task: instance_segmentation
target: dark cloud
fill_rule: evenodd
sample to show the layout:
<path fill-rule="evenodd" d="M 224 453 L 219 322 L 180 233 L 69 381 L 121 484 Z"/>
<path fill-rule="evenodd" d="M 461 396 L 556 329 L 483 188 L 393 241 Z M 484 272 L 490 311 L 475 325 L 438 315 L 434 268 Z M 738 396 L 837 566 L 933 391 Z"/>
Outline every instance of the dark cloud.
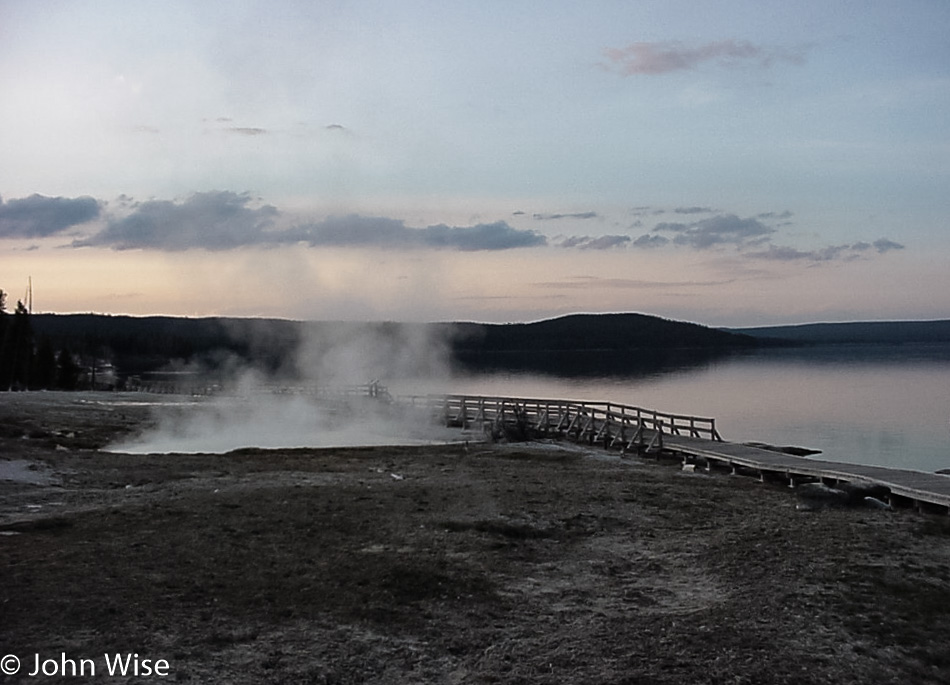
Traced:
<path fill-rule="evenodd" d="M 786 220 L 792 217 L 793 213 L 790 211 L 786 210 L 781 212 L 767 212 L 758 214 L 756 218 L 763 219 L 775 219 Z"/>
<path fill-rule="evenodd" d="M 85 196 L 76 198 L 50 197 L 35 194 L 26 198 L 16 199 L 5 202 L 0 197 L 0 238 L 38 238 L 53 235 L 73 226 L 82 224 L 97 218 L 100 213 L 100 203 L 93 198 Z"/>
<path fill-rule="evenodd" d="M 363 217 L 356 214 L 343 217 L 331 217 L 321 222 L 300 226 L 286 233 L 297 242 L 305 242 L 313 246 L 374 246 L 404 248 L 446 248 L 466 251 L 497 250 L 546 245 L 547 241 L 545 237 L 535 232 L 516 229 L 503 221 L 466 227 L 453 227 L 441 224 L 422 228 L 406 227 L 403 221 L 384 217 Z"/>
<path fill-rule="evenodd" d="M 333 123 L 335 124 L 330 124 L 324 127 L 328 130 L 338 130 L 345 131 L 346 129 L 343 125 Z"/>
<path fill-rule="evenodd" d="M 884 253 L 893 250 L 900 250 L 906 247 L 902 244 L 898 243 L 885 238 L 877 239 L 873 244 L 873 247 L 880 253 Z"/>
<path fill-rule="evenodd" d="M 597 218 L 598 216 L 597 212 L 591 211 L 586 212 L 576 213 L 559 213 L 553 214 L 537 213 L 532 216 L 536 220 L 558 220 L 567 218 L 570 219 L 590 219 Z"/>
<path fill-rule="evenodd" d="M 632 240 L 630 236 L 622 235 L 606 235 L 591 239 L 588 243 L 582 246 L 583 249 L 596 249 L 601 250 L 624 246 Z"/>
<path fill-rule="evenodd" d="M 677 71 L 693 69 L 705 62 L 713 62 L 721 66 L 736 66 L 742 64 L 755 64 L 766 68 L 778 60 L 799 64 L 804 61 L 804 52 L 758 46 L 749 42 L 728 39 L 691 47 L 676 41 L 660 42 L 636 42 L 624 48 L 606 49 L 605 54 L 609 61 L 608 67 L 625 75 L 659 75 Z"/>
<path fill-rule="evenodd" d="M 882 238 L 872 243 L 862 242 L 831 246 L 813 250 L 801 250 L 787 246 L 769 245 L 767 249 L 759 251 L 746 253 L 748 257 L 780 261 L 808 261 L 812 262 L 849 261 L 860 258 L 862 254 L 873 248 L 882 253 L 897 249 L 904 249 L 904 246 L 891 240 Z"/>
<path fill-rule="evenodd" d="M 693 206 L 691 207 L 683 207 L 675 208 L 674 212 L 678 214 L 688 214 L 711 213 L 714 211 L 712 208 L 706 207 Z"/>
<path fill-rule="evenodd" d="M 604 250 L 624 246 L 631 241 L 631 237 L 624 235 L 605 235 L 596 237 L 588 236 L 572 236 L 563 240 L 559 244 L 560 247 L 568 248 L 589 249 Z"/>
<path fill-rule="evenodd" d="M 547 244 L 547 238 L 535 232 L 515 229 L 503 221 L 487 224 L 481 224 L 471 227 L 450 227 L 442 225 L 422 229 L 427 245 L 442 247 L 455 247 L 462 250 L 501 250 L 522 247 L 542 246 Z"/>
<path fill-rule="evenodd" d="M 572 236 L 562 240 L 559 244 L 560 247 L 567 248 L 576 248 L 581 246 L 591 239 L 589 236 Z"/>
<path fill-rule="evenodd" d="M 787 246 L 770 245 L 765 250 L 747 253 L 748 257 L 758 258 L 779 261 L 811 261 L 815 262 L 830 261 L 841 258 L 846 252 L 851 250 L 851 246 L 845 245 L 831 246 L 815 250 L 809 250 L 805 251 Z M 851 257 L 854 257 L 853 251 Z"/>
<path fill-rule="evenodd" d="M 742 245 L 753 239 L 764 239 L 776 230 L 767 226 L 757 219 L 751 218 L 742 219 L 734 215 L 719 215 L 688 224 L 667 222 L 657 224 L 654 231 L 676 233 L 673 243 L 704 249 L 723 244 Z"/>
<path fill-rule="evenodd" d="M 110 221 L 106 228 L 90 238 L 74 241 L 74 247 L 104 246 L 116 249 L 151 249 L 178 251 L 194 248 L 210 250 L 226 250 L 255 245 L 268 246 L 302 243 L 312 246 L 355 246 L 404 248 L 443 248 L 467 251 L 496 250 L 547 245 L 547 239 L 537 232 L 515 229 L 504 221 L 465 227 L 435 225 L 423 228 L 409 228 L 400 220 L 383 217 L 343 216 L 285 229 L 276 229 L 273 224 L 280 214 L 275 207 L 268 205 L 256 207 L 250 194 L 216 191 L 195 194 L 179 202 L 154 200 L 135 204 L 128 216 Z"/>
<path fill-rule="evenodd" d="M 227 250 L 246 245 L 271 243 L 270 235 L 266 231 L 278 214 L 277 208 L 267 205 L 257 208 L 251 207 L 252 199 L 249 195 L 223 191 L 212 191 L 193 195 L 181 202 L 152 200 L 138 204 L 130 215 L 110 222 L 106 228 L 90 238 L 73 242 L 74 247 L 107 246 L 118 250 L 139 248 L 178 251 L 194 248 L 213 250 Z"/>
<path fill-rule="evenodd" d="M 644 234 L 633 241 L 634 247 L 641 248 L 652 248 L 661 247 L 669 243 L 669 239 L 663 236 L 656 235 Z"/>

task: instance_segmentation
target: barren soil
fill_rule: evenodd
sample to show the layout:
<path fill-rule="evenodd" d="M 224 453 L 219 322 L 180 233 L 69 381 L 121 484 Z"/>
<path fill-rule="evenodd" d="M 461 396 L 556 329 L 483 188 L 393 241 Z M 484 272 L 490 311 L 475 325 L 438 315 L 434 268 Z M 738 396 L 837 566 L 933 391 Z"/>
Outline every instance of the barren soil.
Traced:
<path fill-rule="evenodd" d="M 101 675 L 103 653 L 129 652 L 170 662 L 167 678 L 88 678 L 88 682 L 305 683 L 950 683 L 950 527 L 945 517 L 856 509 L 798 512 L 793 491 L 742 477 L 682 472 L 678 466 L 568 445 L 531 444 L 238 451 L 223 455 L 121 455 L 98 451 L 115 436 L 136 431 L 150 419 L 147 406 L 114 404 L 115 396 L 1 393 L 0 403 L 0 499 L 0 653 L 20 656 L 24 670 L 4 682 L 77 682 L 76 678 L 24 676 L 35 658 L 94 658 Z"/>

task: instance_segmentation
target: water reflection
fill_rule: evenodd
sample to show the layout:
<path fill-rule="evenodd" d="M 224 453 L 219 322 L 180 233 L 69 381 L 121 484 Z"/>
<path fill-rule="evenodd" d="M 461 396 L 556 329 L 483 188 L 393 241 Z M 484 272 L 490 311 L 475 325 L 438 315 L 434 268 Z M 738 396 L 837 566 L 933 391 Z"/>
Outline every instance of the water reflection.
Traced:
<path fill-rule="evenodd" d="M 613 378 L 636 379 L 659 377 L 666 374 L 704 368 L 711 364 L 737 354 L 736 350 L 724 349 L 684 349 L 673 348 L 641 350 L 633 352 L 607 351 L 572 351 L 554 350 L 526 352 L 500 352 L 473 354 L 456 353 L 461 373 L 468 376 L 489 375 L 499 373 L 529 374 L 564 379 Z"/>
<path fill-rule="evenodd" d="M 950 467 L 950 345 L 868 345 L 760 350 L 718 357 L 694 357 L 679 364 L 669 356 L 644 365 L 623 367 L 599 366 L 589 359 L 591 373 L 579 373 L 577 365 L 567 365 L 571 373 L 558 375 L 556 365 L 546 365 L 544 374 L 534 373 L 532 368 L 456 375 L 448 385 L 413 390 L 546 398 L 608 400 L 670 412 L 715 417 L 722 436 L 731 441 L 759 441 L 803 446 L 822 450 L 823 457 L 835 460 L 933 471 Z"/>

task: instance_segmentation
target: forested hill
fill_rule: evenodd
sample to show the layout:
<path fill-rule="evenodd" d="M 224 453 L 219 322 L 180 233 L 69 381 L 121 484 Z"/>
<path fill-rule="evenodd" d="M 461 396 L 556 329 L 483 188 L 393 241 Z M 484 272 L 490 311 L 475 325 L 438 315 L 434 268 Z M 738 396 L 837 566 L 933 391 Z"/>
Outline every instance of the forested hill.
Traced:
<path fill-rule="evenodd" d="M 950 343 L 950 320 L 934 320 L 932 321 L 894 321 L 804 324 L 800 325 L 731 329 L 724 329 L 733 332 L 751 336 L 761 339 L 775 339 L 808 344 L 894 344 L 917 343 Z"/>
<path fill-rule="evenodd" d="M 657 358 L 676 353 L 707 355 L 757 345 L 753 338 L 693 324 L 639 314 L 575 315 L 527 324 L 434 323 L 429 324 L 306 322 L 273 319 L 136 317 L 87 314 L 75 315 L 35 314 L 30 317 L 35 337 L 49 341 L 55 349 L 68 349 L 74 354 L 111 360 L 122 374 L 138 374 L 164 367 L 171 361 L 199 363 L 206 367 L 237 358 L 271 371 L 282 370 L 302 341 L 327 340 L 337 344 L 351 335 L 371 333 L 386 338 L 419 339 L 419 334 L 446 339 L 454 359 L 472 368 L 481 366 L 544 369 L 552 353 L 558 356 L 557 364 L 563 366 L 568 355 L 574 360 L 611 357 L 637 351 L 640 358 Z"/>
<path fill-rule="evenodd" d="M 614 314 L 579 314 L 531 323 L 495 324 L 454 324 L 461 333 L 454 348 L 458 351 L 491 353 L 496 352 L 546 352 L 559 351 L 582 352 L 618 352 L 634 350 L 693 349 L 712 349 L 750 347 L 756 344 L 755 340 L 745 335 L 710 328 L 696 324 L 669 320 L 653 316 L 631 313 Z"/>
<path fill-rule="evenodd" d="M 703 364 L 714 358 L 739 350 L 766 344 L 750 337 L 717 330 L 691 323 L 679 322 L 641 314 L 582 314 L 525 324 L 453 324 L 454 335 L 453 353 L 456 363 L 473 370 L 515 370 L 563 376 L 649 376 L 668 370 Z"/>
<path fill-rule="evenodd" d="M 66 349 L 84 358 L 96 357 L 113 362 L 122 374 L 138 374 L 166 367 L 172 362 L 200 364 L 207 367 L 232 359 L 243 359 L 263 368 L 275 369 L 295 351 L 302 335 L 301 323 L 287 320 L 212 317 L 206 318 L 164 317 L 139 317 L 90 314 L 35 314 L 30 317 L 34 334 L 39 339 L 48 339 L 55 349 Z"/>

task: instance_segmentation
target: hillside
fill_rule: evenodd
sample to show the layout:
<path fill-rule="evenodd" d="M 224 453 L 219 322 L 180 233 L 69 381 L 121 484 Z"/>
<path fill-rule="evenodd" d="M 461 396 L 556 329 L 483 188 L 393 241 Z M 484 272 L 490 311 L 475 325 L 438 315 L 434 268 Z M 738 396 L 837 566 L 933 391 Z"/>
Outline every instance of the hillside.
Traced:
<path fill-rule="evenodd" d="M 455 324 L 469 327 L 474 334 L 460 340 L 455 348 L 461 351 L 496 352 L 540 352 L 561 351 L 584 352 L 610 352 L 651 349 L 701 349 L 747 347 L 755 343 L 745 335 L 708 328 L 697 324 L 674 321 L 642 314 L 622 313 L 618 314 L 577 314 L 533 323 L 501 324 Z"/>
<path fill-rule="evenodd" d="M 239 360 L 269 372 L 289 371 L 296 352 L 305 341 L 310 347 L 340 345 L 369 336 L 381 340 L 407 342 L 436 339 L 446 341 L 453 362 L 469 368 L 508 368 L 571 373 L 600 366 L 611 368 L 628 364 L 654 366 L 675 358 L 702 358 L 758 344 L 752 337 L 642 314 L 575 315 L 527 324 L 440 323 L 436 324 L 309 322 L 270 319 L 137 317 L 88 314 L 74 315 L 41 314 L 30 317 L 37 339 L 46 339 L 57 349 L 67 348 L 78 355 L 111 359 L 124 375 L 145 373 L 164 367 L 174 360 L 181 364 L 201 363 L 205 368 Z"/>
<path fill-rule="evenodd" d="M 581 314 L 524 324 L 454 324 L 453 356 L 457 364 L 473 371 L 508 370 L 565 376 L 650 376 L 667 370 L 699 365 L 737 350 L 766 344 L 744 335 L 712 329 L 696 324 L 669 320 L 649 315 L 627 313 L 623 314 Z"/>
<path fill-rule="evenodd" d="M 90 314 L 35 314 L 30 317 L 36 338 L 47 338 L 55 349 L 66 349 L 83 357 L 95 356 L 113 361 L 124 375 L 144 373 L 164 367 L 173 361 L 213 365 L 228 356 L 251 361 L 264 368 L 277 369 L 283 360 L 295 350 L 301 335 L 299 322 L 269 319 L 159 317 L 139 317 Z"/>
<path fill-rule="evenodd" d="M 901 321 L 830 323 L 820 323 L 799 325 L 750 328 L 724 329 L 728 331 L 761 339 L 781 340 L 809 344 L 893 344 L 916 343 L 950 343 L 950 320 L 936 320 L 934 321 Z"/>

